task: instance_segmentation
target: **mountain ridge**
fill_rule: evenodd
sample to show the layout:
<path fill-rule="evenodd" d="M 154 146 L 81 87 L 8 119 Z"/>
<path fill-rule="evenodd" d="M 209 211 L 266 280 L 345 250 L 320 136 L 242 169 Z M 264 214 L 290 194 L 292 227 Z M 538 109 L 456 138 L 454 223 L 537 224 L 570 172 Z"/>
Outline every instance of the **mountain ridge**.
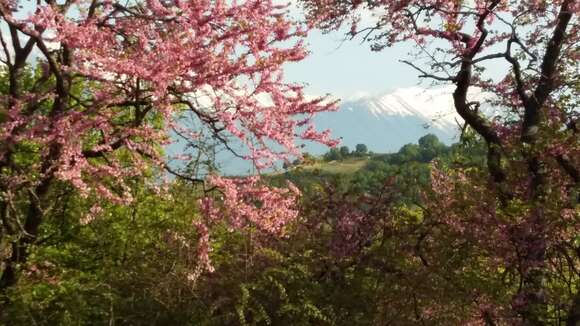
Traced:
<path fill-rule="evenodd" d="M 413 87 L 401 88 L 392 91 L 385 92 L 375 95 L 365 95 L 352 99 L 348 99 L 341 103 L 338 111 L 321 113 L 313 119 L 318 129 L 330 129 L 334 137 L 343 139 L 341 146 L 353 147 L 359 143 L 365 143 L 370 150 L 377 152 L 394 152 L 407 143 L 414 143 L 421 137 L 430 133 L 435 134 L 443 142 L 448 144 L 457 141 L 462 120 L 455 111 L 452 96 L 454 88 L 450 86 L 445 87 L 423 88 L 417 86 Z M 476 88 L 470 92 L 470 98 L 481 101 L 489 97 Z M 306 150 L 313 153 L 318 154 L 326 150 L 323 145 L 307 144 Z"/>
<path fill-rule="evenodd" d="M 458 140 L 459 132 L 463 121 L 455 111 L 453 101 L 453 86 L 444 87 L 422 88 L 417 86 L 397 89 L 375 95 L 365 95 L 345 100 L 341 103 L 338 111 L 321 113 L 315 116 L 314 121 L 317 130 L 330 129 L 333 137 L 342 139 L 340 146 L 347 146 L 353 150 L 357 144 L 365 144 L 370 151 L 377 153 L 394 153 L 407 143 L 417 143 L 418 139 L 427 134 L 434 134 L 444 143 L 449 145 Z M 223 172 L 227 175 L 238 175 L 252 173 L 253 169 L 250 162 L 237 158 L 225 151 L 221 151 L 217 156 L 217 160 Z M 300 142 L 304 145 L 303 151 L 311 154 L 320 155 L 326 153 L 330 148 L 320 144 L 309 142 Z M 470 99 L 483 102 L 490 97 L 477 89 L 472 89 L 469 95 Z M 482 105 L 482 111 L 489 114 L 493 113 L 489 105 Z"/>

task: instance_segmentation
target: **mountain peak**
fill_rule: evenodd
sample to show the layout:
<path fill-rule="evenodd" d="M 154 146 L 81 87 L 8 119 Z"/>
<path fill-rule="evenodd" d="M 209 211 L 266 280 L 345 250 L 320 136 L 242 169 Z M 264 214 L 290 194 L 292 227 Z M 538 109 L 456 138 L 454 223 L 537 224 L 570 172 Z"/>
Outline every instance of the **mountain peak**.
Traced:
<path fill-rule="evenodd" d="M 374 95 L 369 95 L 361 92 L 343 101 L 338 111 L 321 114 L 314 119 L 318 129 L 331 129 L 333 136 L 342 139 L 342 144 L 351 147 L 359 143 L 365 143 L 370 150 L 377 152 L 388 152 L 397 150 L 403 145 L 416 142 L 422 136 L 431 133 L 439 137 L 442 142 L 449 143 L 456 141 L 458 136 L 459 126 L 462 120 L 455 111 L 453 100 L 454 86 L 426 88 L 416 86 L 391 90 Z M 487 96 L 477 88 L 473 88 L 470 93 L 470 98 L 477 100 L 484 100 Z M 319 148 L 315 146 L 309 146 L 308 151 L 323 152 L 325 148 Z"/>

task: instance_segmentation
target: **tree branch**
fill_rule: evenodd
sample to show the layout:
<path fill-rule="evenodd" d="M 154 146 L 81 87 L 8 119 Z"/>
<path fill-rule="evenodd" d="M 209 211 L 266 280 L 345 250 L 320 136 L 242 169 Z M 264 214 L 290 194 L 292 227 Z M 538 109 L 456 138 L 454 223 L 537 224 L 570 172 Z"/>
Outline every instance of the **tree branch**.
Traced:
<path fill-rule="evenodd" d="M 453 77 L 447 77 L 439 76 L 432 74 L 429 73 L 420 68 L 414 64 L 406 60 L 400 60 L 400 62 L 404 63 L 410 66 L 421 73 L 423 73 L 417 77 L 422 78 L 428 78 L 440 81 L 448 81 L 455 82 L 457 78 Z"/>
<path fill-rule="evenodd" d="M 525 142 L 534 142 L 537 136 L 541 119 L 541 111 L 549 95 L 554 89 L 554 81 L 556 77 L 556 71 L 560 56 L 562 46 L 565 40 L 567 27 L 572 17 L 572 6 L 575 0 L 565 0 L 562 4 L 557 20 L 557 23 L 547 47 L 541 64 L 540 79 L 534 93 L 525 109 L 521 139 Z"/>

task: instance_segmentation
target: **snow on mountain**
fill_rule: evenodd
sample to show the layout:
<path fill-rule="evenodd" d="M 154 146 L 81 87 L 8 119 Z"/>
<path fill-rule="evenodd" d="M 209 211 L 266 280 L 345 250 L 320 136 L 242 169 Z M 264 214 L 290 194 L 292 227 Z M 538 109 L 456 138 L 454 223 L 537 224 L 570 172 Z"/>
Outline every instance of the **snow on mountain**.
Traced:
<path fill-rule="evenodd" d="M 463 120 L 455 113 L 452 94 L 454 87 L 445 87 L 425 89 L 418 87 L 403 88 L 373 96 L 360 93 L 342 102 L 338 111 L 334 112 L 328 112 L 317 115 L 314 122 L 318 130 L 330 129 L 334 138 L 342 138 L 341 146 L 346 145 L 353 150 L 358 143 L 366 144 L 369 150 L 379 153 L 395 152 L 407 143 L 416 143 L 420 137 L 430 133 L 435 134 L 443 142 L 449 144 L 458 140 L 459 127 Z M 216 158 L 224 174 L 229 175 L 236 175 L 252 173 L 253 169 L 250 163 L 235 157 L 230 152 L 221 150 Z M 314 154 L 322 154 L 328 151 L 328 147 L 310 142 L 305 144 L 304 151 Z M 468 97 L 472 100 L 483 101 L 487 96 L 476 89 Z M 482 104 L 484 112 L 492 112 L 488 106 Z M 234 142 L 231 146 L 236 149 L 240 148 L 239 143 Z M 244 149 L 239 149 L 240 153 L 244 154 Z"/>
<path fill-rule="evenodd" d="M 402 88 L 374 96 L 359 96 L 354 99 L 343 101 L 338 111 L 321 114 L 314 119 L 318 129 L 331 129 L 334 136 L 342 138 L 342 144 L 352 148 L 359 143 L 365 143 L 370 150 L 377 152 L 390 152 L 397 151 L 403 144 L 414 143 L 421 137 L 429 133 L 436 134 L 444 143 L 451 143 L 457 140 L 459 127 L 462 120 L 454 110 L 452 92 L 453 86 L 426 89 L 419 87 Z M 328 150 L 321 146 L 310 144 L 306 146 L 306 150 L 317 154 Z M 486 96 L 475 88 L 470 94 L 470 99 L 483 101 Z"/>

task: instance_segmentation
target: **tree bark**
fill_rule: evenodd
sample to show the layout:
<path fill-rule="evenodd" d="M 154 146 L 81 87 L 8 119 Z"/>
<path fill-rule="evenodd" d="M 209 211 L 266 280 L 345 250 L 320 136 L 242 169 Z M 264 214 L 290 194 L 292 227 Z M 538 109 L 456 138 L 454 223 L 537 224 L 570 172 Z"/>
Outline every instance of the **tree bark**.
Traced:
<path fill-rule="evenodd" d="M 545 218 L 547 175 L 546 167 L 537 147 L 542 145 L 538 143 L 545 118 L 545 112 L 546 103 L 554 88 L 554 81 L 557 75 L 557 67 L 560 61 L 561 49 L 566 37 L 566 30 L 572 17 L 571 7 L 574 1 L 567 0 L 562 3 L 556 24 L 541 64 L 541 74 L 533 95 L 529 100 L 523 101 L 525 109 L 521 138 L 531 180 L 530 188 L 531 192 L 529 202 L 532 208 L 532 212 L 517 235 L 521 248 L 524 253 L 521 263 L 522 271 L 522 287 L 516 298 L 523 301 L 523 305 L 519 310 L 525 325 L 536 326 L 547 324 L 548 311 L 546 303 L 545 291 L 547 240 L 547 222 Z"/>
<path fill-rule="evenodd" d="M 566 326 L 580 326 L 580 292 L 579 294 L 578 292 L 574 298 L 569 310 L 568 317 L 566 321 Z"/>
<path fill-rule="evenodd" d="M 25 263 L 28 258 L 30 245 L 34 243 L 38 235 L 39 228 L 43 219 L 43 212 L 40 206 L 40 199 L 44 198 L 48 192 L 51 181 L 47 179 L 38 186 L 35 190 L 29 194 L 29 202 L 23 227 L 23 234 L 16 240 L 11 243 L 11 254 L 5 262 L 5 267 L 0 278 L 0 294 L 4 294 L 8 288 L 16 284 L 17 280 L 18 265 Z"/>

